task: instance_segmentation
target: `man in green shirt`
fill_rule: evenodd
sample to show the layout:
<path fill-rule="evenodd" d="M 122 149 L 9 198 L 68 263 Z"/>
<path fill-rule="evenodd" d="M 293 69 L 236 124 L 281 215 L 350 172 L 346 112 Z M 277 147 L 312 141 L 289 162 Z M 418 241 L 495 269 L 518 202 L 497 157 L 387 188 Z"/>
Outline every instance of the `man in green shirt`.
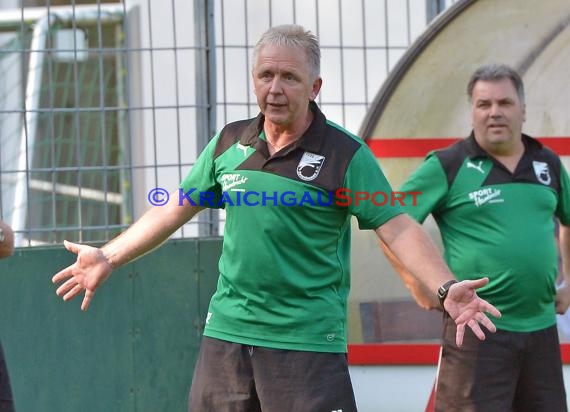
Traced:
<path fill-rule="evenodd" d="M 482 342 L 467 330 L 462 349 L 454 345 L 455 323 L 445 314 L 442 354 L 436 392 L 436 411 L 567 411 L 555 314 L 566 312 L 570 302 L 569 281 L 557 291 L 555 282 L 558 272 L 558 259 L 555 238 L 555 218 L 560 222 L 560 243 L 565 278 L 570 277 L 570 228 L 570 179 L 559 157 L 536 140 L 522 133 L 525 111 L 523 82 L 517 72 L 508 66 L 494 64 L 481 67 L 472 76 L 467 89 L 471 104 L 472 135 L 445 149 L 430 153 L 424 162 L 402 185 L 401 191 L 422 191 L 416 206 L 406 204 L 405 211 L 421 223 L 431 213 L 438 225 L 443 241 L 445 260 L 457 278 L 463 280 L 488 276 L 490 280 L 478 293 L 502 312 L 502 318 L 494 320 L 498 331 Z M 408 277 L 417 300 L 427 307 L 433 299 L 414 286 L 413 277 Z"/>
<path fill-rule="evenodd" d="M 257 118 L 230 123 L 214 137 L 166 205 L 149 210 L 132 227 L 100 249 L 66 242 L 66 248 L 79 255 L 77 262 L 54 276 L 54 282 L 65 281 L 56 292 L 67 301 L 85 291 L 82 308 L 87 309 L 96 289 L 116 268 L 157 247 L 177 229 L 205 207 L 225 207 L 226 219 L 218 285 L 209 307 L 203 339 L 190 393 L 189 411 L 355 411 L 356 407 L 346 359 L 346 334 L 347 300 L 350 284 L 350 218 L 355 215 L 361 228 L 373 230 L 434 294 L 444 284 L 445 307 L 458 324 L 457 343 L 461 344 L 466 325 L 483 340 L 481 325 L 494 332 L 494 326 L 485 313 L 498 316 L 500 312 L 476 295 L 474 290 L 486 284 L 487 278 L 453 283 L 453 276 L 420 226 L 394 205 L 379 206 L 364 199 L 364 194 L 375 192 L 391 193 L 391 189 L 371 152 L 362 141 L 326 118 L 314 102 L 322 85 L 320 74 L 320 49 L 316 37 L 296 24 L 274 27 L 264 34 L 254 49 L 252 79 L 260 111 Z"/>

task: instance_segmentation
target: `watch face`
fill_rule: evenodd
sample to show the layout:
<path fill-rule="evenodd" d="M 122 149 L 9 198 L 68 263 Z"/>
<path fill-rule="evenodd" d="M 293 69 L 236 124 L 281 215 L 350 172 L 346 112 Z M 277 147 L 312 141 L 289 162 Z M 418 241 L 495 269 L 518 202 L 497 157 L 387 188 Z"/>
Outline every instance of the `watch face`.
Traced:
<path fill-rule="evenodd" d="M 437 295 L 440 305 L 443 306 L 443 303 L 446 296 L 446 291 L 441 286 L 440 289 L 438 291 Z"/>

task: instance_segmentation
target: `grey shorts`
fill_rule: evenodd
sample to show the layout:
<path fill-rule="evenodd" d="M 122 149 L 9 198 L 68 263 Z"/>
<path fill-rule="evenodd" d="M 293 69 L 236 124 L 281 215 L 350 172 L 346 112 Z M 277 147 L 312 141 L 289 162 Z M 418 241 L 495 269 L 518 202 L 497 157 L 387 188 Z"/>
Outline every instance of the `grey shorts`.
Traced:
<path fill-rule="evenodd" d="M 356 405 L 349 373 L 346 354 L 281 350 L 245 345 L 204 337 L 202 341 L 190 392 L 188 412 L 293 412 L 335 411 L 350 412 L 356 411 Z"/>
<path fill-rule="evenodd" d="M 447 315 L 444 320 L 444 331 L 442 355 L 436 394 L 436 411 L 455 412 L 493 411 L 524 412 L 567 412 L 566 397 L 563 379 L 560 349 L 556 325 L 539 331 L 522 333 L 499 330 L 495 333 L 486 333 L 485 341 L 479 341 L 468 327 L 466 329 L 463 347 L 459 348 L 455 345 L 455 323 Z"/>

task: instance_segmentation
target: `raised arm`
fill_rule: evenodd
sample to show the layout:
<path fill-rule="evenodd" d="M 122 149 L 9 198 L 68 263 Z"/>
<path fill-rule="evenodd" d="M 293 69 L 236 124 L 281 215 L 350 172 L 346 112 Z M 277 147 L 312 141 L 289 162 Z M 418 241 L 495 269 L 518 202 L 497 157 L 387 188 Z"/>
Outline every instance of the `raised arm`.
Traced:
<path fill-rule="evenodd" d="M 436 295 L 439 287 L 454 277 L 445 263 L 439 251 L 430 238 L 424 231 L 419 224 L 404 213 L 391 219 L 375 230 L 378 236 L 401 263 L 414 277 L 424 284 L 427 289 Z M 456 342 L 458 346 L 462 345 L 465 328 L 468 325 L 479 339 L 484 339 L 485 335 L 481 328 L 480 324 L 486 327 L 489 331 L 493 332 L 497 329 L 485 313 L 498 317 L 500 313 L 495 307 L 478 297 L 475 290 L 488 283 L 487 277 L 476 280 L 462 281 L 451 286 L 443 307 L 454 320 L 457 326 Z"/>
<path fill-rule="evenodd" d="M 177 229 L 189 220 L 203 208 L 189 203 L 185 199 L 183 205 L 178 205 L 178 195 L 173 193 L 168 203 L 163 206 L 156 206 L 150 209 L 146 213 L 124 232 L 100 248 L 65 241 L 64 245 L 70 251 L 78 255 L 76 262 L 54 275 L 52 279 L 54 283 L 64 281 L 55 292 L 66 301 L 73 299 L 85 289 L 85 293 L 81 307 L 82 310 L 87 310 L 96 290 L 110 275 L 113 269 L 132 261 L 156 248 L 169 238 Z"/>

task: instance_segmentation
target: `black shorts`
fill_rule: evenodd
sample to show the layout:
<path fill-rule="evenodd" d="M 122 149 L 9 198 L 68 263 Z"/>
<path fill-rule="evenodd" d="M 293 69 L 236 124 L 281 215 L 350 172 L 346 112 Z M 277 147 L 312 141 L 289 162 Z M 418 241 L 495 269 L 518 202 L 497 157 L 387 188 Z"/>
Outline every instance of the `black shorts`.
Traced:
<path fill-rule="evenodd" d="M 1 343 L 0 344 L 0 412 L 14 412 L 14 407 L 11 389 L 10 382 L 2 348 Z"/>
<path fill-rule="evenodd" d="M 346 354 L 281 350 L 245 345 L 204 337 L 202 341 L 189 398 L 189 412 L 256 412 L 260 411 L 277 412 L 298 412 L 333 411 L 352 412 L 357 410 L 349 373 Z"/>
<path fill-rule="evenodd" d="M 455 412 L 489 411 L 562 412 L 567 411 L 566 397 L 563 378 L 560 349 L 556 325 L 539 331 L 522 333 L 499 330 L 495 333 L 486 333 L 485 341 L 479 341 L 468 327 L 466 328 L 463 346 L 459 349 L 455 344 L 455 323 L 447 315 L 444 320 L 443 345 L 436 395 L 436 411 Z"/>

